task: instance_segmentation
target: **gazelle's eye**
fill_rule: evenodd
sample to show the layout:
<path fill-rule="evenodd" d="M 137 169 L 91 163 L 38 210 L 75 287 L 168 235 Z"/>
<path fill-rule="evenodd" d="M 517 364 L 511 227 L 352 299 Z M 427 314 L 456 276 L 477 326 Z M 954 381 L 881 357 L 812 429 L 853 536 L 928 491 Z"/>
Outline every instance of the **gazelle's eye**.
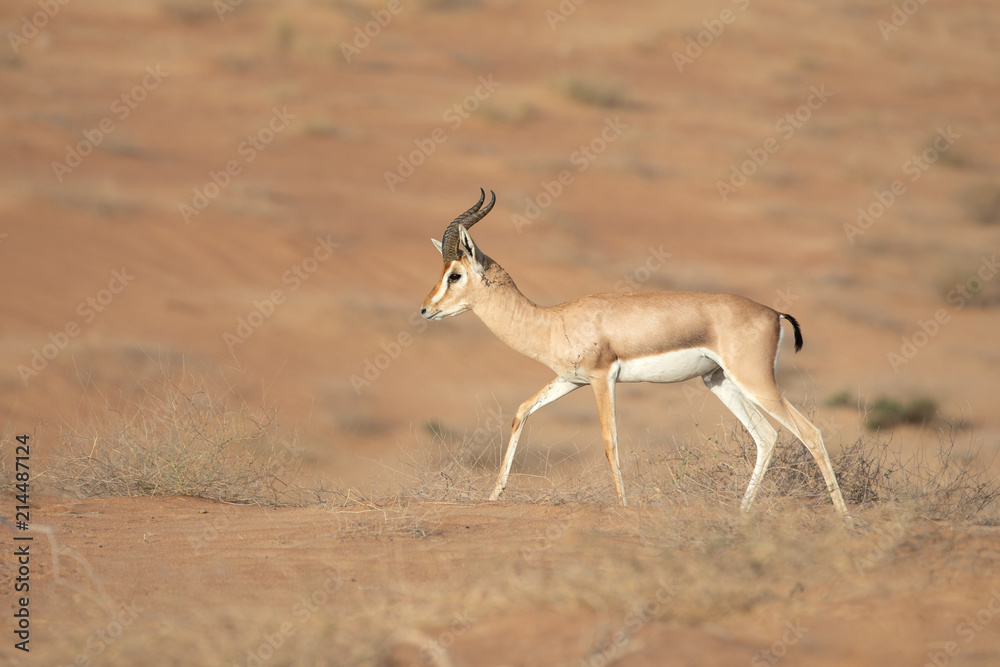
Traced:
<path fill-rule="evenodd" d="M 454 283 L 461 279 L 461 274 L 453 273 L 448 276 L 448 282 L 450 283 Z"/>

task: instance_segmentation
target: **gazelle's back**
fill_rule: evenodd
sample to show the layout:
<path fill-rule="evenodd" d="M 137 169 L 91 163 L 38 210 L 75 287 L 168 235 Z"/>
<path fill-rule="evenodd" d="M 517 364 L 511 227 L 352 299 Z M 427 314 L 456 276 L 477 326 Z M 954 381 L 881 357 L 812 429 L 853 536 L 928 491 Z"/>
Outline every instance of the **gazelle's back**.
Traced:
<path fill-rule="evenodd" d="M 550 310 L 562 318 L 568 340 L 578 345 L 601 344 L 613 340 L 613 354 L 621 358 L 632 358 L 652 355 L 662 351 L 703 347 L 718 350 L 727 331 L 754 331 L 767 336 L 776 336 L 779 324 L 774 310 L 747 298 L 730 294 L 682 292 L 652 292 L 631 294 L 609 293 L 595 294 L 554 306 Z"/>

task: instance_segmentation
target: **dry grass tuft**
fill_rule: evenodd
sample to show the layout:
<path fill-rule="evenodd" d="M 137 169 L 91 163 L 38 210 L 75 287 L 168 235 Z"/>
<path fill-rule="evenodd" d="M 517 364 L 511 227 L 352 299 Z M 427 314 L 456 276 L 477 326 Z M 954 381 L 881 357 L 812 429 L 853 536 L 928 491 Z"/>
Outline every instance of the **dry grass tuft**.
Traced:
<path fill-rule="evenodd" d="M 118 408 L 110 406 L 96 421 L 80 429 L 65 428 L 62 446 L 42 477 L 45 485 L 75 497 L 181 495 L 230 502 L 276 506 L 299 505 L 321 501 L 324 490 L 306 487 L 300 470 L 301 460 L 293 435 L 280 432 L 273 412 L 261 407 L 255 409 L 214 397 L 203 387 L 187 392 L 168 380 L 159 394 L 146 393 L 139 403 Z"/>

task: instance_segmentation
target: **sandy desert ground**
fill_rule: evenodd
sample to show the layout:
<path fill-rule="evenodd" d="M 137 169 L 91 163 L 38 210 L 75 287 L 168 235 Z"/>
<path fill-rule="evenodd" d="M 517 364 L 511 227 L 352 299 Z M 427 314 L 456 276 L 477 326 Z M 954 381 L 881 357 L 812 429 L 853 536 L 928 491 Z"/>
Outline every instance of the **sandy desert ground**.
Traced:
<path fill-rule="evenodd" d="M 930 405 L 919 424 L 897 426 L 891 438 L 900 455 L 934 457 L 942 437 L 997 477 L 1000 422 L 995 399 L 1000 319 L 1000 134 L 996 12 L 988 1 L 806 4 L 777 0 L 692 3 L 503 2 L 488 0 L 149 0 L 10 0 L 0 10 L 0 315 L 0 405 L 6 482 L 14 479 L 16 434 L 31 435 L 31 531 L 16 530 L 14 486 L 3 497 L 3 664 L 436 665 L 1000 665 L 1000 529 L 984 514 L 944 517 L 904 503 L 856 506 L 860 530 L 842 528 L 823 497 L 768 493 L 750 516 L 738 513 L 739 488 L 682 494 L 666 461 L 729 437 L 734 421 L 701 384 L 621 386 L 618 417 L 626 485 L 636 489 L 634 508 L 615 505 L 591 392 L 582 390 L 541 411 L 528 424 L 505 500 L 484 502 L 514 409 L 552 378 L 548 369 L 505 348 L 472 314 L 428 324 L 417 313 L 442 266 L 429 242 L 485 188 L 497 191 L 497 207 L 472 235 L 534 301 L 548 305 L 592 292 L 660 289 L 735 292 L 796 316 L 806 345 L 794 355 L 787 335 L 777 377 L 788 398 L 812 413 L 835 457 L 866 432 L 862 412 L 882 400 Z M 281 458 L 325 490 L 299 506 L 274 507 L 259 493 L 239 504 L 161 494 L 139 483 L 73 498 L 66 456 L 118 455 L 109 443 L 165 390 L 233 408 L 236 421 L 263 424 Z M 30 655 L 14 649 L 18 536 L 32 536 Z"/>

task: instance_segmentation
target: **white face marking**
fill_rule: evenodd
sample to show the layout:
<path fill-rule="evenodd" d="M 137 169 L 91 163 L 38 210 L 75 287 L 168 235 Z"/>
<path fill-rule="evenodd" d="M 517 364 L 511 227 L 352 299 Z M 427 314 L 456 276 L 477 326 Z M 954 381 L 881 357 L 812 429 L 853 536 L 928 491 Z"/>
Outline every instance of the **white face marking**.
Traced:
<path fill-rule="evenodd" d="M 468 273 L 458 260 L 447 265 L 447 269 L 443 274 L 432 294 L 425 299 L 423 307 L 426 311 L 423 315 L 426 319 L 442 319 L 463 313 L 470 307 L 460 301 L 463 297 L 462 292 L 468 281 Z M 452 282 L 448 279 L 455 274 L 462 276 L 457 280 Z"/>
<path fill-rule="evenodd" d="M 445 294 L 448 288 L 447 273 L 441 281 L 438 289 L 430 301 L 431 305 L 436 305 Z"/>
<path fill-rule="evenodd" d="M 693 348 L 683 350 L 673 351 L 651 356 L 619 361 L 620 367 L 618 382 L 650 382 L 667 383 L 678 382 L 700 376 L 719 367 L 719 363 L 712 352 L 704 348 Z"/>
<path fill-rule="evenodd" d="M 457 272 L 454 267 L 449 266 L 449 270 L 444 273 L 437 290 L 434 294 L 428 301 L 429 306 L 435 306 L 445 295 L 449 287 L 449 282 L 448 277 L 453 273 Z"/>

